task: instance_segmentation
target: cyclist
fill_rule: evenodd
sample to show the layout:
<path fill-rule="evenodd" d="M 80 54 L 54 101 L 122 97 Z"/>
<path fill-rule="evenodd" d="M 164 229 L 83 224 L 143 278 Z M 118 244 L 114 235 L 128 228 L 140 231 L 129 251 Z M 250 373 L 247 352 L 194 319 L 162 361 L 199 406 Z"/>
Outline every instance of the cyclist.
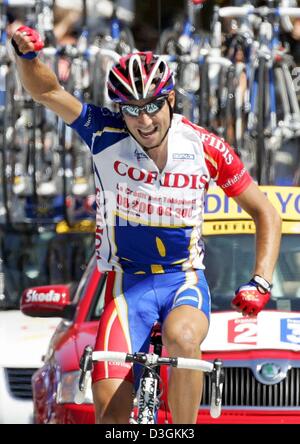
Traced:
<path fill-rule="evenodd" d="M 33 99 L 51 109 L 80 134 L 90 148 L 94 163 L 97 207 L 96 254 L 100 270 L 108 272 L 105 294 L 105 307 L 100 321 L 95 349 L 134 352 L 147 350 L 152 325 L 158 320 L 162 325 L 162 338 L 169 355 L 196 358 L 201 358 L 200 347 L 209 330 L 210 296 L 203 270 L 204 245 L 201 239 L 204 199 L 209 183 L 212 179 L 244 209 L 254 218 L 257 233 L 256 256 L 252 279 L 238 289 L 232 303 L 234 307 L 245 315 L 256 315 L 269 300 L 272 276 L 280 245 L 281 221 L 276 211 L 256 185 L 231 147 L 223 140 L 174 113 L 175 93 L 172 73 L 162 58 L 149 52 L 131 54 L 121 59 L 109 72 L 108 91 L 111 99 L 119 105 L 119 113 L 88 104 L 82 104 L 60 86 L 55 75 L 36 56 L 43 44 L 37 31 L 22 26 L 14 35 L 12 42 L 17 54 L 16 63 L 22 83 Z M 132 391 L 139 369 L 110 362 L 96 364 L 93 371 L 93 391 L 97 423 L 127 423 L 132 405 Z M 195 423 L 201 398 L 203 375 L 193 371 L 172 369 L 170 373 L 168 397 L 173 423 Z"/>

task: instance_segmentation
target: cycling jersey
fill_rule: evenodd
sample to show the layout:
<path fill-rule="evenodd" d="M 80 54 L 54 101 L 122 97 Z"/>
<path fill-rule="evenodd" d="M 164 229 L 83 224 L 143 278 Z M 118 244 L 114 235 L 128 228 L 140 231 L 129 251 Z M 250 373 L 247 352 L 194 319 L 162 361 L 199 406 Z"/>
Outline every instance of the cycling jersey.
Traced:
<path fill-rule="evenodd" d="M 160 172 L 155 163 L 126 129 L 122 116 L 107 109 L 84 103 L 81 114 L 71 125 L 80 135 L 89 147 L 93 156 L 96 188 L 97 215 L 96 226 L 96 254 L 99 268 L 103 271 L 119 271 L 135 274 L 154 274 L 204 268 L 203 263 L 204 246 L 201 237 L 205 194 L 211 181 L 214 180 L 228 196 L 237 196 L 246 189 L 252 180 L 239 158 L 231 147 L 222 139 L 204 129 L 193 124 L 180 115 L 174 114 L 168 136 L 168 157 L 164 169 Z"/>

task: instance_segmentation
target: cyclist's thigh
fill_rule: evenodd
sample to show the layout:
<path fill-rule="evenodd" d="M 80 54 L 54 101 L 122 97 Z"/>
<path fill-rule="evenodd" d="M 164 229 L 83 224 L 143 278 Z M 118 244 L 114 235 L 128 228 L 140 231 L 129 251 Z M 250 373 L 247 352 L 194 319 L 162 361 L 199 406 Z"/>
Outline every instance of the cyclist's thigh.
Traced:
<path fill-rule="evenodd" d="M 151 275 L 132 275 L 124 273 L 120 273 L 110 272 L 107 279 L 104 310 L 101 316 L 95 346 L 95 350 L 121 351 L 131 353 L 142 351 L 148 351 L 149 346 L 150 334 L 152 326 L 158 318 L 158 310 L 156 298 L 152 288 L 152 279 Z M 115 378 L 126 380 L 130 382 L 134 382 L 134 374 L 138 373 L 138 367 L 134 366 L 134 373 L 132 370 L 132 365 L 127 363 L 122 364 L 110 362 L 96 363 L 92 375 L 93 379 L 93 383 L 102 379 Z"/>
<path fill-rule="evenodd" d="M 163 312 L 162 321 L 165 320 L 171 310 L 181 306 L 191 306 L 203 312 L 209 322 L 210 318 L 211 305 L 210 296 L 210 292 L 203 270 L 190 270 L 186 272 L 170 273 L 170 277 L 168 287 L 168 297 L 165 301 Z"/>

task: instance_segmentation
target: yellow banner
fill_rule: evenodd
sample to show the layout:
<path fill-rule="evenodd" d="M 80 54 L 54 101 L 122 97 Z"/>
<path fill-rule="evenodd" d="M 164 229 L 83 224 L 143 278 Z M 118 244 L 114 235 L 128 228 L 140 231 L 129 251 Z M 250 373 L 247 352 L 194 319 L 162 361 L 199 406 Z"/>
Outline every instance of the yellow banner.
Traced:
<path fill-rule="evenodd" d="M 237 205 L 233 198 L 228 198 L 220 187 L 212 187 L 207 194 L 205 208 L 205 220 L 245 220 L 250 219 L 250 216 Z M 260 188 L 280 214 L 283 220 L 300 221 L 300 187 L 261 186 Z"/>
<path fill-rule="evenodd" d="M 56 227 L 56 233 L 60 234 L 73 233 L 94 233 L 95 231 L 95 221 L 87 220 L 82 220 L 77 222 L 73 225 L 71 226 L 70 227 L 66 221 L 62 221 L 57 224 Z"/>
<path fill-rule="evenodd" d="M 243 234 L 255 234 L 255 223 L 251 220 L 221 220 L 219 221 L 205 221 L 203 225 L 203 235 Z M 282 228 L 282 234 L 300 234 L 300 222 L 294 221 L 283 221 Z"/>

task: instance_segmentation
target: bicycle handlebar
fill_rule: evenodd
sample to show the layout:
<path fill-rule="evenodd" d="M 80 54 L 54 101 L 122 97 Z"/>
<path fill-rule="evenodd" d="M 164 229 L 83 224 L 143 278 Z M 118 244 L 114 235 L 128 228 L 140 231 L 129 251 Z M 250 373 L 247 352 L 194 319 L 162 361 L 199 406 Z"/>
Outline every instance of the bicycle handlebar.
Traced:
<path fill-rule="evenodd" d="M 130 354 L 123 352 L 97 351 L 92 353 L 92 358 L 93 362 L 104 361 L 108 361 L 122 363 L 128 362 L 132 363 L 137 362 L 146 364 L 166 365 L 182 369 L 186 369 L 199 370 L 206 372 L 213 372 L 214 364 L 208 361 L 197 359 L 180 358 L 168 357 L 158 357 L 153 363 L 152 359 L 148 359 L 153 357 L 153 354 L 140 353 Z"/>
<path fill-rule="evenodd" d="M 174 62 L 191 63 L 201 63 L 201 57 L 197 57 L 197 58 L 194 57 L 189 54 L 179 55 L 174 55 L 162 54 L 164 55 L 160 55 L 167 63 L 170 62 L 170 63 Z M 209 50 L 206 58 L 206 62 L 210 64 L 217 64 L 222 66 L 227 67 L 231 66 L 233 63 L 228 59 L 222 56 L 209 55 Z"/>
<path fill-rule="evenodd" d="M 279 10 L 279 15 L 282 16 L 287 16 L 291 17 L 298 18 L 300 17 L 300 8 L 293 7 L 295 8 L 289 7 L 280 7 Z"/>
<path fill-rule="evenodd" d="M 228 6 L 230 7 L 225 7 L 219 8 L 218 13 L 219 17 L 225 18 L 228 17 L 243 17 L 250 13 L 250 11 L 254 9 L 254 8 L 250 6 L 236 7 L 232 7 Z"/>
<path fill-rule="evenodd" d="M 193 358 L 171 357 L 162 357 L 155 353 L 149 353 L 141 352 L 131 354 L 126 352 L 104 351 L 92 351 L 92 346 L 86 346 L 80 360 L 80 367 L 79 390 L 76 395 L 75 402 L 80 405 L 85 400 L 85 390 L 87 386 L 87 381 L 94 362 L 105 361 L 120 363 L 138 363 L 143 365 L 155 373 L 155 367 L 161 365 L 165 365 L 181 369 L 198 370 L 211 373 L 212 390 L 210 411 L 212 417 L 217 418 L 221 414 L 222 396 L 222 389 L 224 381 L 224 371 L 222 367 L 222 361 L 215 359 L 213 363 L 208 361 Z M 147 403 L 148 401 L 150 406 L 150 398 L 147 402 L 148 396 L 142 395 L 142 391 L 147 389 L 142 384 L 140 397 L 139 410 L 146 411 L 148 407 Z M 155 383 L 155 377 L 152 377 Z M 144 379 L 146 381 L 148 377 Z"/>
<path fill-rule="evenodd" d="M 127 353 L 123 352 L 97 351 L 92 353 L 92 357 L 93 361 L 109 361 L 123 363 L 128 362 L 126 361 Z"/>
<path fill-rule="evenodd" d="M 223 18 L 230 17 L 244 17 L 250 14 L 257 15 L 263 17 L 269 15 L 267 14 L 275 13 L 276 15 L 293 17 L 295 18 L 300 17 L 300 8 L 292 7 L 282 7 L 274 8 L 262 7 L 256 8 L 251 5 L 247 5 L 240 7 L 229 7 L 231 6 L 219 8 L 218 12 L 219 16 Z"/>
<path fill-rule="evenodd" d="M 96 47 L 95 45 L 92 45 L 85 50 L 81 52 L 77 47 L 70 45 L 64 46 L 60 48 L 50 47 L 44 47 L 41 52 L 43 54 L 47 56 L 58 55 L 65 55 L 72 58 L 75 58 L 83 55 L 88 57 L 93 56 L 100 55 L 110 57 L 114 63 L 118 63 L 121 56 L 115 51 L 109 49 Z"/>
<path fill-rule="evenodd" d="M 177 363 L 176 368 L 187 369 L 200 370 L 206 372 L 212 372 L 213 368 L 214 368 L 214 364 L 208 361 L 198 359 L 178 358 L 177 359 Z"/>
<path fill-rule="evenodd" d="M 12 7 L 34 7 L 36 4 L 36 0 L 7 0 L 5 1 L 0 1 L 0 4 L 3 3 L 7 6 Z"/>

